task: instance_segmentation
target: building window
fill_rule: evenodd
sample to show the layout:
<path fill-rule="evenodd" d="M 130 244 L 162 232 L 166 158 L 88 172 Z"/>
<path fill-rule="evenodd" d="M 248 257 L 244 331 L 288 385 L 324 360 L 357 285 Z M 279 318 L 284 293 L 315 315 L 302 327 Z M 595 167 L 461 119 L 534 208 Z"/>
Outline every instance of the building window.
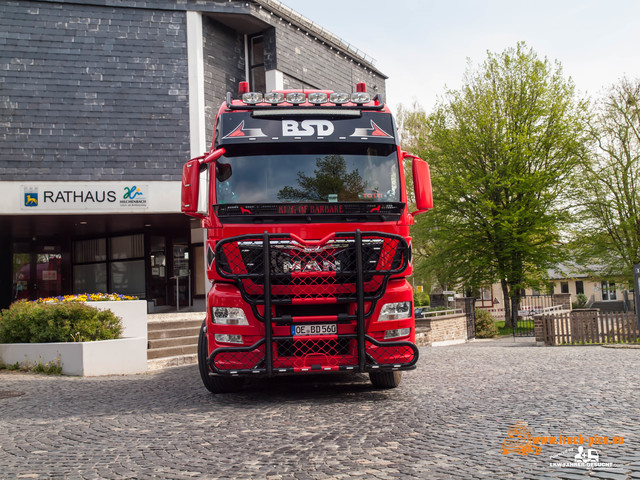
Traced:
<path fill-rule="evenodd" d="M 73 277 L 74 293 L 101 293 L 108 292 L 145 297 L 145 279 L 144 238 L 143 234 L 75 241 L 73 247 Z"/>
<path fill-rule="evenodd" d="M 111 238 L 109 254 L 110 261 L 110 291 L 121 294 L 145 297 L 145 272 L 144 249 L 144 235 L 138 234 Z"/>
<path fill-rule="evenodd" d="M 560 287 L 561 293 L 566 294 L 570 293 L 569 290 L 569 283 L 565 281 L 561 281 L 563 282 L 560 282 Z"/>
<path fill-rule="evenodd" d="M 264 35 L 257 35 L 249 38 L 249 62 L 250 84 L 251 90 L 257 92 L 265 92 L 266 88 L 266 84 L 264 46 Z"/>
<path fill-rule="evenodd" d="M 576 288 L 576 294 L 584 294 L 584 285 L 583 281 L 577 281 L 575 282 Z"/>
<path fill-rule="evenodd" d="M 610 301 L 617 300 L 616 286 L 615 282 L 603 281 L 601 282 L 602 296 L 602 301 Z"/>
<path fill-rule="evenodd" d="M 109 258 L 112 260 L 117 260 L 137 258 L 144 258 L 144 238 L 142 234 L 133 235 L 110 238 L 110 249 Z"/>
<path fill-rule="evenodd" d="M 75 294 L 86 293 L 100 293 L 108 291 L 107 285 L 106 242 L 105 238 L 84 240 L 74 242 L 73 255 L 73 290 Z"/>

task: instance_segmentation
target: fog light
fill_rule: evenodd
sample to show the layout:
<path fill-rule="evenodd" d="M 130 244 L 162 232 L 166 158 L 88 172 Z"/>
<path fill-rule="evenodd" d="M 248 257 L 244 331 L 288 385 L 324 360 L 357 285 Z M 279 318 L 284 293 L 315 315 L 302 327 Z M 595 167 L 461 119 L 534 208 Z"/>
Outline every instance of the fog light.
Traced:
<path fill-rule="evenodd" d="M 401 328 L 403 329 L 399 329 L 387 330 L 385 333 L 384 339 L 388 339 L 401 337 L 408 336 L 410 333 L 411 329 L 409 328 Z"/>
<path fill-rule="evenodd" d="M 218 307 L 214 306 L 211 310 L 212 310 L 212 319 L 213 323 L 227 325 L 248 325 L 247 319 L 242 309 L 238 308 L 222 307 Z"/>
<path fill-rule="evenodd" d="M 322 104 L 327 102 L 328 100 L 328 96 L 326 93 L 322 92 L 312 92 L 308 94 L 308 101 L 313 104 Z"/>
<path fill-rule="evenodd" d="M 250 92 L 248 93 L 244 93 L 242 96 L 242 101 L 246 104 L 255 104 L 259 103 L 263 101 L 263 97 L 262 93 L 256 92 Z"/>
<path fill-rule="evenodd" d="M 396 303 L 387 303 L 382 306 L 379 321 L 398 320 L 411 318 L 411 302 L 398 302 Z"/>
<path fill-rule="evenodd" d="M 300 104 L 305 102 L 306 100 L 306 94 L 301 92 L 291 92 L 286 95 L 286 101 L 292 104 Z"/>
<path fill-rule="evenodd" d="M 264 100 L 269 103 L 274 104 L 276 104 L 284 102 L 285 98 L 285 97 L 284 93 L 278 92 L 269 92 L 271 93 L 266 93 L 264 96 Z"/>
<path fill-rule="evenodd" d="M 355 92 L 351 94 L 351 102 L 358 104 L 362 104 L 371 102 L 371 97 L 369 93 L 363 92 Z"/>
<path fill-rule="evenodd" d="M 242 344 L 243 340 L 241 335 L 219 334 L 214 334 L 215 341 L 221 343 L 227 343 Z"/>
<path fill-rule="evenodd" d="M 337 92 L 333 92 L 335 93 L 331 93 L 329 97 L 329 101 L 336 104 L 342 104 L 346 103 L 350 101 L 350 95 L 347 93 Z"/>

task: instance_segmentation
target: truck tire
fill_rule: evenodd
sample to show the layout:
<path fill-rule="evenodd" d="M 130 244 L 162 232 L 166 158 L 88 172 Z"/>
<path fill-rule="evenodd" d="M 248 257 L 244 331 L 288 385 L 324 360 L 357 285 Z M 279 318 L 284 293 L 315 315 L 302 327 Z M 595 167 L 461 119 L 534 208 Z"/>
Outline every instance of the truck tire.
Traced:
<path fill-rule="evenodd" d="M 202 381 L 205 387 L 212 393 L 228 393 L 236 391 L 242 387 L 243 379 L 235 377 L 226 377 L 218 375 L 212 373 L 207 362 L 208 348 L 208 340 L 205 332 L 206 318 L 202 324 L 199 335 L 198 344 L 198 365 Z"/>
<path fill-rule="evenodd" d="M 381 371 L 379 372 L 370 372 L 369 375 L 372 385 L 377 388 L 387 389 L 399 387 L 402 377 L 402 371 Z"/>

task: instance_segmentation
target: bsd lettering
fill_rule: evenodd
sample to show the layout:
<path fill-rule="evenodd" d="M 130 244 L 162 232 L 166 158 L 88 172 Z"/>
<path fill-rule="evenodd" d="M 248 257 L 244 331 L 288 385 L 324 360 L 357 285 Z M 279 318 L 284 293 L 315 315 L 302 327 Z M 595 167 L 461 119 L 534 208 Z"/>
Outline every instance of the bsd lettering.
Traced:
<path fill-rule="evenodd" d="M 313 136 L 317 131 L 317 136 L 328 136 L 334 133 L 334 126 L 330 121 L 324 120 L 304 120 L 300 122 L 293 120 L 282 120 L 282 126 L 283 136 Z"/>

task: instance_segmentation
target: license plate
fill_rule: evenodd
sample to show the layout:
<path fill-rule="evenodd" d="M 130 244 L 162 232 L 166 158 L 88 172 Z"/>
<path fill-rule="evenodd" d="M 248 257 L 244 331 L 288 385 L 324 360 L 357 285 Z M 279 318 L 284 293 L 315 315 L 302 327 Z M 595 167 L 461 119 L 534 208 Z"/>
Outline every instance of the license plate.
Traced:
<path fill-rule="evenodd" d="M 298 325 L 291 325 L 291 332 L 292 336 L 300 336 L 323 335 L 337 335 L 337 324 L 302 324 Z"/>

